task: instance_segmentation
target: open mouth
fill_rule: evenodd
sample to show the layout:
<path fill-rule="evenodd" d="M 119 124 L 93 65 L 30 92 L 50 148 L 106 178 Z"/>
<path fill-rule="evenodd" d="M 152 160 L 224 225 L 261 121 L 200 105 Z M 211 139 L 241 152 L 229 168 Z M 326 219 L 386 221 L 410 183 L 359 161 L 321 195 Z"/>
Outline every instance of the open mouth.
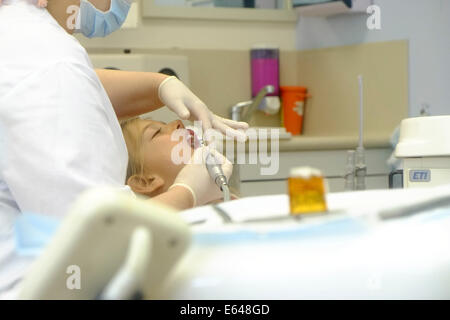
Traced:
<path fill-rule="evenodd" d="M 200 142 L 193 129 L 187 129 L 185 130 L 189 133 L 188 134 L 187 140 L 190 145 L 192 149 L 195 149 L 199 147 L 200 146 Z"/>

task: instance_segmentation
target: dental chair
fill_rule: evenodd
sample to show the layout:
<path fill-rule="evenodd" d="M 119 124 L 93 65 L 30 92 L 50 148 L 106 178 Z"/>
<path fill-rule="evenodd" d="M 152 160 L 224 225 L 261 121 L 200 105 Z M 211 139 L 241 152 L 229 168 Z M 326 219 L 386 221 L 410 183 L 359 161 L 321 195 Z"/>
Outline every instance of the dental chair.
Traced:
<path fill-rule="evenodd" d="M 372 190 L 327 194 L 328 212 L 294 217 L 289 214 L 289 200 L 287 195 L 262 196 L 247 198 L 220 204 L 221 214 L 216 213 L 211 207 L 193 208 L 182 213 L 186 221 L 192 224 L 192 243 L 188 252 L 168 278 L 163 289 L 157 293 L 160 299 L 218 299 L 222 300 L 310 299 L 450 299 L 450 185 L 423 189 Z"/>
<path fill-rule="evenodd" d="M 245 198 L 212 206 L 203 206 L 175 214 L 171 210 L 106 191 L 88 193 L 77 202 L 51 242 L 25 279 L 20 299 L 127 299 L 134 298 L 199 300 L 208 299 L 232 300 L 289 299 L 450 299 L 450 186 L 423 189 L 375 190 L 327 194 L 328 213 L 298 217 L 289 216 L 288 195 L 280 195 Z M 81 278 L 79 286 L 73 280 L 78 270 Z"/>
<path fill-rule="evenodd" d="M 21 285 L 19 299 L 130 299 L 151 298 L 188 247 L 190 239 L 190 232 L 187 225 L 173 210 L 155 203 L 136 199 L 119 191 L 101 188 L 88 191 L 77 200 L 47 246 L 28 272 Z"/>

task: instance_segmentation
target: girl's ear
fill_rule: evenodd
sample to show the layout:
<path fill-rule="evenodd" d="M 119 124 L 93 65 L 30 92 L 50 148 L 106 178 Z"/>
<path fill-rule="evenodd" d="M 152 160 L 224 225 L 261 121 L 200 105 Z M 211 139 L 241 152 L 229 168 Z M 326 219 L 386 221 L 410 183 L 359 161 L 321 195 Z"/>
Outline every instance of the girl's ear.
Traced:
<path fill-rule="evenodd" d="M 137 193 L 151 197 L 158 195 L 161 191 L 165 183 L 161 177 L 157 175 L 148 175 L 138 174 L 130 177 L 127 181 L 127 183 L 133 191 L 133 192 Z"/>

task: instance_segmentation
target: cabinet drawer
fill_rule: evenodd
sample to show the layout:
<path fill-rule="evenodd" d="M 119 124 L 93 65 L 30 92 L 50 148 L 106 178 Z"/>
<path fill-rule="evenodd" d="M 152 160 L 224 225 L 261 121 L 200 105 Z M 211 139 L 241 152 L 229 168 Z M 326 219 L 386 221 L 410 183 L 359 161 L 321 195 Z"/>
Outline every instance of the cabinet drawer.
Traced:
<path fill-rule="evenodd" d="M 240 192 L 242 197 L 256 196 L 261 195 L 286 194 L 288 192 L 287 179 L 281 179 L 279 180 L 260 181 L 244 182 L 240 182 Z M 370 190 L 373 189 L 388 189 L 388 175 L 376 175 L 374 176 L 366 176 L 366 189 Z M 327 178 L 329 192 L 341 192 L 345 191 L 344 187 L 345 183 L 343 178 Z"/>
<path fill-rule="evenodd" d="M 271 180 L 287 179 L 291 168 L 299 166 L 311 166 L 320 169 L 326 177 L 340 177 L 344 175 L 346 167 L 347 155 L 347 150 L 326 150 L 322 151 L 285 152 L 279 153 L 278 171 L 272 175 L 261 175 L 261 168 L 266 168 L 270 166 L 270 162 L 266 165 L 260 163 L 254 164 L 239 164 L 239 175 L 240 181 Z M 389 157 L 392 151 L 391 149 L 368 149 L 365 154 L 367 170 L 367 175 L 373 175 L 388 174 L 389 169 L 385 162 Z M 246 162 L 248 162 L 250 155 L 246 154 Z M 272 161 L 276 160 L 275 156 Z"/>

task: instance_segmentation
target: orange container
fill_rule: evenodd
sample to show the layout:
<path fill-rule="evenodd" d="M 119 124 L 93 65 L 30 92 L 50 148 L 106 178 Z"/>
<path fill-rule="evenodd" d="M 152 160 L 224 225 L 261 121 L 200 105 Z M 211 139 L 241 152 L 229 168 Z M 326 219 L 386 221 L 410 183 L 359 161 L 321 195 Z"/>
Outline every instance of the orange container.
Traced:
<path fill-rule="evenodd" d="M 283 110 L 283 123 L 285 128 L 287 132 L 289 132 L 293 135 L 297 135 L 302 134 L 303 130 L 303 124 L 305 105 L 306 98 L 310 97 L 307 93 L 307 88 L 298 86 L 281 86 L 282 112 Z"/>

